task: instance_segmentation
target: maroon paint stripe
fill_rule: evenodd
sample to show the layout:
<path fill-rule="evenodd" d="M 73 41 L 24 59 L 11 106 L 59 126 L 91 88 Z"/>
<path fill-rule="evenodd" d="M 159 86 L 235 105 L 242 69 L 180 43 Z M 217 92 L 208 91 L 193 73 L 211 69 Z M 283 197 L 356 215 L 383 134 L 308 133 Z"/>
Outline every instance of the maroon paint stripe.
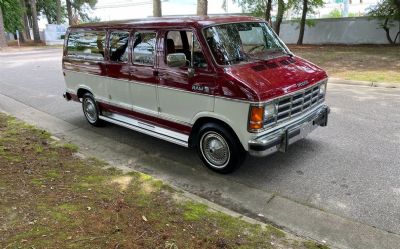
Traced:
<path fill-rule="evenodd" d="M 141 113 L 140 113 L 123 108 L 101 102 L 98 102 L 100 109 L 106 111 L 116 113 L 127 116 L 155 125 L 168 129 L 181 133 L 188 135 L 189 135 L 192 129 L 192 127 L 184 125 L 174 122 L 159 118 Z"/>

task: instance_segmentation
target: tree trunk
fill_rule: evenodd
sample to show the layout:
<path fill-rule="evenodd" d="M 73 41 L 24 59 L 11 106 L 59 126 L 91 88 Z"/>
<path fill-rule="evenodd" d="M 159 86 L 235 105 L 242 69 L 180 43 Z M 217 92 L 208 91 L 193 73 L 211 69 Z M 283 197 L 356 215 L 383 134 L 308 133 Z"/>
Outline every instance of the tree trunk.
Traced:
<path fill-rule="evenodd" d="M 156 17 L 161 17 L 162 15 L 161 0 L 153 0 L 153 16 Z"/>
<path fill-rule="evenodd" d="M 303 0 L 303 4 L 302 17 L 300 23 L 300 28 L 299 37 L 297 43 L 297 45 L 302 45 L 303 43 L 304 34 L 306 21 L 306 18 L 308 10 L 308 0 Z"/>
<path fill-rule="evenodd" d="M 56 18 L 56 22 L 58 25 L 61 24 L 61 0 L 56 0 L 57 7 Z"/>
<path fill-rule="evenodd" d="M 35 42 L 39 42 L 41 41 L 40 38 L 38 23 L 37 15 L 36 4 L 36 0 L 30 0 L 31 9 L 32 15 L 32 24 L 34 40 Z"/>
<path fill-rule="evenodd" d="M 390 44 L 394 44 L 394 42 L 391 37 L 390 34 L 390 28 L 386 25 L 388 25 L 389 20 L 390 19 L 386 18 L 382 27 L 384 30 L 386 34 L 386 37 Z"/>
<path fill-rule="evenodd" d="M 20 0 L 20 2 L 22 10 L 22 17 L 23 23 L 22 21 L 24 28 L 24 32 L 27 40 L 31 40 L 30 27 L 28 19 L 28 17 L 26 9 L 26 5 L 25 0 Z"/>
<path fill-rule="evenodd" d="M 208 0 L 197 0 L 197 15 L 199 16 L 203 16 L 207 15 L 208 9 Z"/>
<path fill-rule="evenodd" d="M 70 26 L 73 25 L 73 15 L 71 2 L 70 0 L 66 0 L 66 4 L 68 17 L 68 21 Z"/>
<path fill-rule="evenodd" d="M 267 0 L 266 8 L 265 13 L 265 19 L 269 24 L 271 21 L 271 14 L 272 4 L 272 0 Z"/>
<path fill-rule="evenodd" d="M 7 47 L 7 43 L 5 31 L 3 17 L 1 6 L 0 7 L 0 48 Z"/>
<path fill-rule="evenodd" d="M 279 35 L 280 31 L 280 26 L 282 22 L 283 18 L 283 16 L 285 9 L 285 4 L 284 0 L 278 0 L 278 8 L 277 15 L 274 28 L 275 32 Z"/>
<path fill-rule="evenodd" d="M 27 40 L 27 33 L 26 31 L 27 29 L 25 25 L 26 25 L 25 18 L 24 20 L 26 13 L 25 4 L 24 0 L 21 0 L 20 2 L 20 6 L 22 11 L 21 12 L 21 22 L 22 28 L 23 29 L 19 30 L 20 37 L 20 41 L 23 43 L 25 43 Z"/>

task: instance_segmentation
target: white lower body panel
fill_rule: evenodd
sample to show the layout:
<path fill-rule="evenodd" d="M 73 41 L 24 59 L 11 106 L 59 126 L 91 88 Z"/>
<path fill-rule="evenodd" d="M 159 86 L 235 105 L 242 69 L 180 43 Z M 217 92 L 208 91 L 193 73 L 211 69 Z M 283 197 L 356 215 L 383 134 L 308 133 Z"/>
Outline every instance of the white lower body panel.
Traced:
<path fill-rule="evenodd" d="M 122 126 L 145 134 L 177 144 L 188 148 L 188 141 L 189 137 L 188 135 L 173 131 L 157 126 L 138 120 L 132 118 L 117 114 L 111 113 L 102 113 L 104 114 L 98 117 L 102 120 Z"/>

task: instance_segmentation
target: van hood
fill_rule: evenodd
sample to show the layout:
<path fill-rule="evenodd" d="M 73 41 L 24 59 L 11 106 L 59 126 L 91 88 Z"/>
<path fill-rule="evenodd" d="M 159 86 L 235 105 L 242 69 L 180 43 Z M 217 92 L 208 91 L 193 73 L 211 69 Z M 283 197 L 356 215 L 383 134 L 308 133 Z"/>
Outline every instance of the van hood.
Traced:
<path fill-rule="evenodd" d="M 294 57 L 285 56 L 266 61 L 259 61 L 252 63 L 237 65 L 225 68 L 225 73 L 235 80 L 236 83 L 240 85 L 240 88 L 246 92 L 247 99 L 251 101 L 264 101 L 305 88 L 322 80 L 328 77 L 325 71 L 313 64 L 299 57 L 293 56 Z"/>

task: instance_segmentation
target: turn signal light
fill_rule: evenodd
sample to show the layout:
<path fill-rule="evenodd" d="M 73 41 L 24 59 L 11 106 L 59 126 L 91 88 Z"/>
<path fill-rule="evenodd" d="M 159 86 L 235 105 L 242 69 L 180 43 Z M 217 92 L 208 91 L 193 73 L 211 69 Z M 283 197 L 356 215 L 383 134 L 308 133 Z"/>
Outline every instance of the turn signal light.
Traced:
<path fill-rule="evenodd" d="M 250 109 L 250 114 L 248 127 L 250 131 L 258 130 L 263 128 L 263 123 L 264 107 L 262 106 L 252 106 Z"/>

